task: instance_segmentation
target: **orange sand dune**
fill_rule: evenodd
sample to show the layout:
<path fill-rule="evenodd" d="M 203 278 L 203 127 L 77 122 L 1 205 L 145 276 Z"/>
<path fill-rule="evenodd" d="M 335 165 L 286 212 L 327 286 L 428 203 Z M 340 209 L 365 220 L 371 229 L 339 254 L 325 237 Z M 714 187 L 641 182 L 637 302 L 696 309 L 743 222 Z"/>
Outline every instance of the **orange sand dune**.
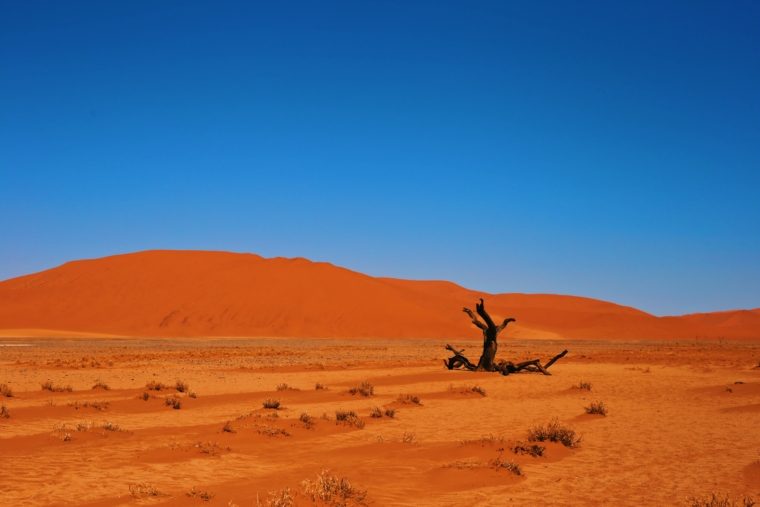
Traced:
<path fill-rule="evenodd" d="M 41 336 L 68 336 L 72 333 L 144 337 L 249 336 L 291 337 L 456 338 L 480 335 L 461 311 L 463 306 L 472 307 L 478 298 L 484 298 L 491 314 L 499 318 L 516 317 L 504 336 L 526 338 L 631 339 L 760 339 L 760 309 L 659 318 L 635 309 L 588 298 L 555 295 L 503 294 L 495 295 L 469 290 L 449 282 L 376 278 L 325 263 L 312 262 L 305 259 L 263 258 L 258 255 L 200 251 L 148 251 L 72 262 L 50 270 L 0 282 L 0 331 L 6 336 L 38 330 Z"/>

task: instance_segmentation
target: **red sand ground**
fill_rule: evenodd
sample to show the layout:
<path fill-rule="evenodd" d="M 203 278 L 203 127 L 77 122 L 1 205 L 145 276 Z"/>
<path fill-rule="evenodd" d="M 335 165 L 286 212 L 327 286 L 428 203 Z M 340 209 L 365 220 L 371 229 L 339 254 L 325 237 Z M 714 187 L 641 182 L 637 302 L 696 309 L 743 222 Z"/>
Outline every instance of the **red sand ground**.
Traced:
<path fill-rule="evenodd" d="M 164 505 L 255 506 L 257 494 L 263 505 L 275 506 L 267 492 L 290 488 L 299 505 L 336 505 L 299 496 L 301 482 L 325 469 L 367 491 L 366 506 L 479 506 L 529 505 L 586 506 L 689 506 L 686 497 L 720 491 L 738 497 L 760 494 L 760 343 L 746 342 L 501 341 L 498 358 L 517 360 L 550 357 L 566 347 L 571 352 L 552 367 L 553 376 L 536 374 L 502 375 L 444 370 L 445 340 L 223 339 L 26 339 L 0 339 L 0 383 L 11 387 L 14 396 L 0 398 L 10 417 L 0 419 L 0 504 L 5 505 Z M 513 452 L 528 429 L 556 417 L 584 437 L 577 449 L 549 443 L 543 458 Z M 196 398 L 172 388 L 146 392 L 146 383 L 153 381 L 174 385 L 178 378 L 188 383 Z M 336 410 L 355 410 L 365 427 L 336 424 Z M 521 476 L 487 465 L 497 458 L 518 462 Z M 375 395 L 367 398 L 347 392 L 363 380 L 374 385 Z M 583 413 L 591 401 L 602 401 L 610 408 L 607 417 Z M 374 406 L 397 408 L 394 419 L 369 417 Z M 161 494 L 131 496 L 130 489 L 146 482 Z M 480 340 L 452 340 L 475 357 Z M 265 410 L 261 403 L 268 397 L 281 399 L 282 410 Z M 48 379 L 56 386 L 71 386 L 72 391 L 52 392 L 40 388 Z M 402 393 L 420 397 L 421 405 L 396 402 Z M 164 399 L 175 396 L 182 402 L 179 410 L 167 406 Z M 476 384 L 485 389 L 485 396 L 461 391 Z M 311 428 L 299 420 L 303 412 L 317 418 Z M 572 388 L 583 380 L 591 384 L 591 390 Z M 275 390 L 282 382 L 301 390 Z M 213 494 L 208 502 L 190 492 Z M 110 388 L 93 388 L 98 379 Z M 222 430 L 228 421 L 233 433 Z M 329 388 L 314 390 L 316 382 Z"/>
<path fill-rule="evenodd" d="M 303 259 L 265 259 L 257 255 L 196 251 L 151 251 L 72 262 L 51 270 L 0 282 L 0 336 L 85 336 L 184 337 L 215 336 L 362 338 L 454 338 L 480 335 L 461 312 L 463 306 L 472 307 L 478 298 L 484 298 L 491 314 L 498 318 L 513 317 L 518 320 L 507 328 L 505 337 L 548 339 L 696 339 L 760 340 L 760 309 L 659 318 L 629 307 L 574 296 L 510 294 L 493 295 L 469 290 L 448 282 L 403 280 L 372 277 L 324 263 L 316 263 Z"/>

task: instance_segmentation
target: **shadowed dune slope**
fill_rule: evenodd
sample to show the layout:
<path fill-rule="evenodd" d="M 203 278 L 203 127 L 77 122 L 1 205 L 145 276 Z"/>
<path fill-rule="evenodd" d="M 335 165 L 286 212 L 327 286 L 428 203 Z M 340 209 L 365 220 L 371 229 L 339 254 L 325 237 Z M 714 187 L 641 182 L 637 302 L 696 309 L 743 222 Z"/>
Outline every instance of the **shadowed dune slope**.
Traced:
<path fill-rule="evenodd" d="M 492 295 L 467 289 L 446 281 L 414 281 L 372 277 L 326 263 L 284 258 L 265 259 L 257 255 L 201 251 L 148 251 L 72 262 L 50 270 L 0 282 L 0 329 L 5 336 L 30 334 L 58 336 L 74 333 L 145 337 L 244 336 L 303 337 L 451 338 L 480 336 L 461 310 L 463 306 L 473 307 L 476 300 L 482 297 L 494 318 L 515 317 L 517 322 L 509 325 L 505 337 L 603 339 L 687 339 L 699 338 L 760 339 L 760 309 L 659 318 L 635 309 L 587 298 L 555 295 L 502 294 Z"/>

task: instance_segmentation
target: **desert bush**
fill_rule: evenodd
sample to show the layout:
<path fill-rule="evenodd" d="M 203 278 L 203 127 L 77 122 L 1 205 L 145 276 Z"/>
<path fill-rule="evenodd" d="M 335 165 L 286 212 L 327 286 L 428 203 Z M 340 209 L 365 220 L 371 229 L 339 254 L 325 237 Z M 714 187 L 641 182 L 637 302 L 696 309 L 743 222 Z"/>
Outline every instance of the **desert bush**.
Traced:
<path fill-rule="evenodd" d="M 181 399 L 176 396 L 172 396 L 165 398 L 165 405 L 167 406 L 171 406 L 173 409 L 178 410 L 181 408 Z"/>
<path fill-rule="evenodd" d="M 714 492 L 709 495 L 699 497 L 695 497 L 688 500 L 691 507 L 754 507 L 757 503 L 753 497 L 744 497 L 739 500 L 732 500 L 728 494 L 724 495 L 718 494 Z"/>
<path fill-rule="evenodd" d="M 296 502 L 290 494 L 290 488 L 283 488 L 282 490 L 269 492 L 268 498 L 266 504 L 262 504 L 257 496 L 255 507 L 296 507 Z"/>
<path fill-rule="evenodd" d="M 516 454 L 527 454 L 533 457 L 539 457 L 544 455 L 546 448 L 545 446 L 541 446 L 537 444 L 526 445 L 518 441 L 516 445 L 513 448 L 513 452 Z"/>
<path fill-rule="evenodd" d="M 289 390 L 299 391 L 300 389 L 290 386 L 286 383 L 281 383 L 276 386 L 276 390 L 278 391 Z"/>
<path fill-rule="evenodd" d="M 67 402 L 67 405 L 77 410 L 81 407 L 85 408 L 90 407 L 94 408 L 97 410 L 104 410 L 109 407 L 109 402 L 105 401 L 96 401 L 92 402 L 88 401 L 83 401 L 81 404 L 78 400 L 73 402 Z"/>
<path fill-rule="evenodd" d="M 142 394 L 138 396 L 138 399 L 142 399 L 143 401 L 147 401 L 150 397 L 150 396 L 148 392 L 143 392 Z"/>
<path fill-rule="evenodd" d="M 544 425 L 540 424 L 528 430 L 527 440 L 531 442 L 541 442 L 545 441 L 558 442 L 567 447 L 577 447 L 583 439 L 576 435 L 575 430 L 562 423 L 555 417 Z"/>
<path fill-rule="evenodd" d="M 95 383 L 92 388 L 92 389 L 101 388 L 105 390 L 109 390 L 110 388 L 108 384 L 103 381 L 99 379 L 97 379 Z"/>
<path fill-rule="evenodd" d="M 592 402 L 589 406 L 585 407 L 585 412 L 588 414 L 598 414 L 604 416 L 606 416 L 608 412 L 608 409 L 602 401 L 595 401 L 597 402 Z"/>
<path fill-rule="evenodd" d="M 4 384 L 0 384 L 0 396 L 7 397 L 13 397 L 13 392 L 12 388 L 7 385 L 8 384 L 2 383 Z"/>
<path fill-rule="evenodd" d="M 461 445 L 478 445 L 482 447 L 491 446 L 498 446 L 503 447 L 506 441 L 506 438 L 502 436 L 494 436 L 492 433 L 487 436 L 483 436 L 479 438 L 475 439 L 466 439 L 461 441 Z"/>
<path fill-rule="evenodd" d="M 415 433 L 407 433 L 405 431 L 400 440 L 403 443 L 413 443 L 416 436 Z"/>
<path fill-rule="evenodd" d="M 4 405 L 0 405 L 0 417 L 7 418 L 11 417 L 10 416 L 10 413 L 8 408 Z"/>
<path fill-rule="evenodd" d="M 384 412 L 384 414 L 390 418 L 395 418 L 396 410 L 392 408 L 386 408 Z"/>
<path fill-rule="evenodd" d="M 263 408 L 268 409 L 272 409 L 279 410 L 281 407 L 281 400 L 279 399 L 267 398 L 263 401 Z"/>
<path fill-rule="evenodd" d="M 340 423 L 349 425 L 354 426 L 360 429 L 364 427 L 366 423 L 362 422 L 355 412 L 351 411 L 338 410 L 335 412 L 336 416 L 336 423 Z"/>
<path fill-rule="evenodd" d="M 62 441 L 67 442 L 72 440 L 72 437 L 70 433 L 65 433 L 61 435 L 60 434 L 59 439 Z"/>
<path fill-rule="evenodd" d="M 222 430 L 223 432 L 232 433 L 236 433 L 236 430 L 233 428 L 230 420 L 229 420 L 223 425 Z"/>
<path fill-rule="evenodd" d="M 383 412 L 381 408 L 376 406 L 371 409 L 370 413 L 370 417 L 373 418 L 382 418 L 383 416 Z"/>
<path fill-rule="evenodd" d="M 129 486 L 129 490 L 132 496 L 139 499 L 141 495 L 154 496 L 160 496 L 162 493 L 156 488 L 152 485 L 146 482 L 132 486 L 132 485 Z"/>
<path fill-rule="evenodd" d="M 196 395 L 195 391 L 191 391 L 187 393 L 190 398 L 197 398 L 197 393 Z"/>
<path fill-rule="evenodd" d="M 577 385 L 573 385 L 572 388 L 577 389 L 582 389 L 589 390 L 590 392 L 592 385 L 588 382 L 582 381 Z"/>
<path fill-rule="evenodd" d="M 258 434 L 263 434 L 269 437 L 273 437 L 278 435 L 291 436 L 286 430 L 272 426 L 264 425 L 259 425 L 256 430 Z"/>
<path fill-rule="evenodd" d="M 119 426 L 115 424 L 114 424 L 110 421 L 108 421 L 100 425 L 100 429 L 101 428 L 108 431 L 119 431 L 121 430 Z"/>
<path fill-rule="evenodd" d="M 189 389 L 189 384 L 181 380 L 177 379 L 174 387 L 178 392 L 183 393 L 187 392 Z"/>
<path fill-rule="evenodd" d="M 476 384 L 477 385 L 471 386 L 462 386 L 457 389 L 451 384 L 448 389 L 453 391 L 458 390 L 459 393 L 464 394 L 469 394 L 476 393 L 482 396 L 486 396 L 486 392 L 483 388 Z"/>
<path fill-rule="evenodd" d="M 422 405 L 421 401 L 419 397 L 408 394 L 399 394 L 396 401 L 405 404 L 413 404 Z"/>
<path fill-rule="evenodd" d="M 193 498 L 197 497 L 204 501 L 209 501 L 216 495 L 207 491 L 199 491 L 193 486 L 190 491 L 186 492 L 186 496 Z"/>
<path fill-rule="evenodd" d="M 321 501 L 333 506 L 347 506 L 349 500 L 356 504 L 363 505 L 366 497 L 366 491 L 361 490 L 354 486 L 345 478 L 340 478 L 330 475 L 329 470 L 322 470 L 314 482 L 307 480 L 302 481 L 301 485 L 304 495 L 311 498 L 313 502 Z"/>
<path fill-rule="evenodd" d="M 360 384 L 350 389 L 349 388 L 349 393 L 353 395 L 358 394 L 362 396 L 367 397 L 374 395 L 374 387 L 370 382 L 365 381 Z"/>
<path fill-rule="evenodd" d="M 150 382 L 146 383 L 145 388 L 149 390 L 161 391 L 161 390 L 166 388 L 166 385 L 160 382 L 154 381 L 156 380 L 151 380 Z"/>
<path fill-rule="evenodd" d="M 327 389 L 324 384 L 320 383 L 316 383 L 315 386 L 315 390 L 323 390 Z"/>
<path fill-rule="evenodd" d="M 50 379 L 41 384 L 42 390 L 48 390 L 52 392 L 72 392 L 73 390 L 72 385 L 60 386 L 54 385 Z"/>
<path fill-rule="evenodd" d="M 316 423 L 316 422 L 315 418 L 310 416 L 309 414 L 304 412 L 300 415 L 299 420 L 304 423 L 307 429 L 311 429 Z"/>
<path fill-rule="evenodd" d="M 493 468 L 500 469 L 504 469 L 516 475 L 522 475 L 522 471 L 521 468 L 517 462 L 510 460 L 502 460 L 500 457 L 493 460 L 489 461 L 488 465 Z"/>

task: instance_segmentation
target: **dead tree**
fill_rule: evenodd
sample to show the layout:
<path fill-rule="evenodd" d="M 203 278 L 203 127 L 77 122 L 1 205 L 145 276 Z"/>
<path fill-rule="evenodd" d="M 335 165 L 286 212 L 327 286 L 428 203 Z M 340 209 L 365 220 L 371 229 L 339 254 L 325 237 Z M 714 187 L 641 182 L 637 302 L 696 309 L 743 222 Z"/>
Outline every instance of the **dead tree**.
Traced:
<path fill-rule="evenodd" d="M 497 364 L 495 359 L 498 346 L 497 340 L 498 334 L 511 322 L 515 322 L 513 318 L 505 319 L 500 325 L 496 326 L 484 307 L 484 301 L 480 298 L 480 303 L 476 303 L 476 311 L 485 323 L 481 322 L 471 310 L 467 308 L 462 309 L 472 319 L 472 323 L 483 331 L 483 351 L 476 366 L 463 355 L 464 350 L 455 350 L 452 346 L 447 344 L 446 349 L 452 352 L 454 356 L 443 362 L 449 370 L 463 368 L 472 371 L 499 372 L 506 375 L 523 371 L 540 372 L 546 375 L 552 375 L 547 370 L 552 364 L 565 355 L 569 351 L 565 350 L 550 360 L 546 365 L 542 365 L 539 359 L 519 363 L 515 364 L 509 361 L 502 361 Z"/>

